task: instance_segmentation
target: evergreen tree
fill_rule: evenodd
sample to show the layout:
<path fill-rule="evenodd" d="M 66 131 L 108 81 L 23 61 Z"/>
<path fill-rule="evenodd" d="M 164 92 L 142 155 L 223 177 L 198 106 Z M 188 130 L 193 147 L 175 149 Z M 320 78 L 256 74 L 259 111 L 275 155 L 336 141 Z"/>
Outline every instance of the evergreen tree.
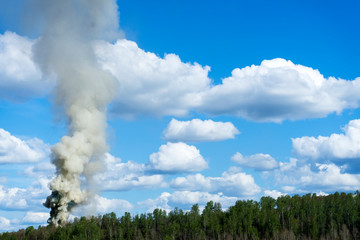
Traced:
<path fill-rule="evenodd" d="M 313 194 L 286 196 L 281 196 L 276 200 L 270 197 L 262 197 L 259 202 L 251 200 L 243 201 L 238 201 L 224 212 L 220 204 L 212 201 L 207 203 L 202 213 L 198 204 L 193 205 L 190 211 L 186 212 L 180 209 L 175 208 L 167 214 L 163 209 L 155 209 L 152 213 L 136 215 L 132 217 L 130 213 L 126 213 L 118 219 L 115 213 L 109 213 L 102 216 L 78 218 L 62 227 L 48 226 L 40 226 L 36 229 L 32 226 L 11 233 L 7 232 L 0 234 L 0 238 L 5 240 L 30 239 L 40 240 L 45 239 L 55 240 L 70 239 L 101 239 L 106 240 L 119 239 L 166 239 L 170 240 L 213 239 L 348 239 L 360 239 L 359 233 L 360 227 L 360 195 L 358 191 L 354 193 L 336 193 L 325 196 L 317 196 Z"/>

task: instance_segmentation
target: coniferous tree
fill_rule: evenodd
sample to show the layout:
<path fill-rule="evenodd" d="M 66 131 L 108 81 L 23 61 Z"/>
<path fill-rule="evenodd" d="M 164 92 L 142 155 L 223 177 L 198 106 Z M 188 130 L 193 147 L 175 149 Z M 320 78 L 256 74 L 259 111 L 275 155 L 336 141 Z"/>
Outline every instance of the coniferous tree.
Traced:
<path fill-rule="evenodd" d="M 251 200 L 243 201 L 238 201 L 224 212 L 220 204 L 212 201 L 208 202 L 201 214 L 199 204 L 193 205 L 190 211 L 185 212 L 177 207 L 168 213 L 161 209 L 156 209 L 151 213 L 132 216 L 129 212 L 118 218 L 115 213 L 109 213 L 102 216 L 78 218 L 62 227 L 48 226 L 39 226 L 36 230 L 33 226 L 11 233 L 7 232 L 0 234 L 0 239 L 10 240 L 17 239 L 34 239 L 38 240 L 45 239 L 55 240 L 70 239 L 141 239 L 176 239 L 180 240 L 197 239 L 286 239 L 360 239 L 359 233 L 360 225 L 360 195 L 358 191 L 354 193 L 336 193 L 325 196 L 318 196 L 314 194 L 287 196 L 282 196 L 276 199 L 269 197 L 262 197 L 259 202 Z"/>

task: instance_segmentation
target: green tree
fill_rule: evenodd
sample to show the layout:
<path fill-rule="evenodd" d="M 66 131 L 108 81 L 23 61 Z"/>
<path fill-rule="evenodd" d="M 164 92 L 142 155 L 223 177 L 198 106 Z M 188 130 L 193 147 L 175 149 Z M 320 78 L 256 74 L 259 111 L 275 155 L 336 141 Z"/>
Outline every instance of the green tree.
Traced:
<path fill-rule="evenodd" d="M 260 222 L 261 236 L 268 239 L 269 238 L 273 237 L 274 233 L 275 233 L 279 232 L 280 228 L 280 223 L 278 214 L 275 208 L 276 204 L 276 200 L 270 197 L 262 197 L 260 201 L 261 208 L 260 215 Z"/>

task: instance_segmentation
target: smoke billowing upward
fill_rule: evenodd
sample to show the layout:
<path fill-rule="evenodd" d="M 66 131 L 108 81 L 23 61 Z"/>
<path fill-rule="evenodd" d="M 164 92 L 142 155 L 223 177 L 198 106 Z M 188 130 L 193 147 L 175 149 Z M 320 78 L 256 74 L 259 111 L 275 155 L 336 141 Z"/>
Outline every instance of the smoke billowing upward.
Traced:
<path fill-rule="evenodd" d="M 40 37 L 34 46 L 34 57 L 37 63 L 47 77 L 53 77 L 57 78 L 56 97 L 56 103 L 61 106 L 68 118 L 68 135 L 63 137 L 52 149 L 52 160 L 56 167 L 56 176 L 50 184 L 50 189 L 54 192 L 48 198 L 44 205 L 52 209 L 50 221 L 56 225 L 65 223 L 74 204 L 81 204 L 91 198 L 92 190 L 86 186 L 98 169 L 100 161 L 107 148 L 105 132 L 106 124 L 106 107 L 115 95 L 116 81 L 111 74 L 100 69 L 94 54 L 92 46 L 93 41 L 115 37 L 118 26 L 118 16 L 116 0 L 28 0 L 29 6 L 36 10 L 34 16 L 41 16 L 44 26 Z"/>

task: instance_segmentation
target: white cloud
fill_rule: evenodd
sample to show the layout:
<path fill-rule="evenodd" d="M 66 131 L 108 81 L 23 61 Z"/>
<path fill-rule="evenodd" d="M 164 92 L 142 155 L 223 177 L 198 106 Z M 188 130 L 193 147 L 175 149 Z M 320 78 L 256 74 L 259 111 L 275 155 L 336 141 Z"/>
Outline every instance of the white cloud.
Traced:
<path fill-rule="evenodd" d="M 138 202 L 138 207 L 147 209 L 150 212 L 157 208 L 163 209 L 169 211 L 176 207 L 182 207 L 189 208 L 194 204 L 205 205 L 208 201 L 220 202 L 223 207 L 228 207 L 234 204 L 237 200 L 247 198 L 252 198 L 261 191 L 260 187 L 256 185 L 252 176 L 241 172 L 239 168 L 232 168 L 228 171 L 223 173 L 221 177 L 206 177 L 200 174 L 189 175 L 185 177 L 177 177 L 171 181 L 170 186 L 177 190 L 172 193 L 164 192 L 156 199 L 148 199 L 144 201 Z"/>
<path fill-rule="evenodd" d="M 23 140 L 11 135 L 10 133 L 0 128 L 0 163 L 28 163 L 24 166 L 34 162 L 38 162 L 37 164 L 31 165 L 25 169 L 23 174 L 19 168 L 18 172 L 22 176 L 12 176 L 17 180 L 28 186 L 24 188 L 0 186 L 0 209 L 7 211 L 18 210 L 24 210 L 41 211 L 43 208 L 42 204 L 44 200 L 50 193 L 48 184 L 54 173 L 55 169 L 53 165 L 49 163 L 48 155 L 50 151 L 50 147 L 42 141 L 36 138 L 27 140 Z M 3 183 L 7 182 L 5 177 L 2 178 Z"/>
<path fill-rule="evenodd" d="M 13 187 L 11 188 L 0 185 L 0 209 L 8 211 L 9 210 L 29 210 L 36 211 L 40 210 L 40 211 L 44 208 L 42 204 L 46 198 L 51 192 L 48 185 L 50 179 L 39 176 L 33 180 L 27 188 L 23 188 Z"/>
<path fill-rule="evenodd" d="M 0 216 L 0 229 L 5 230 L 5 231 L 8 230 L 12 229 L 11 225 L 11 221 L 8 219 L 4 217 Z"/>
<path fill-rule="evenodd" d="M 26 176 L 37 178 L 41 176 L 46 177 L 50 177 L 54 174 L 56 169 L 54 165 L 47 160 L 48 161 L 43 161 L 35 165 L 27 167 L 24 172 Z"/>
<path fill-rule="evenodd" d="M 126 191 L 133 189 L 143 189 L 156 188 L 164 186 L 164 180 L 162 175 L 155 175 L 145 176 L 147 175 L 139 176 L 135 176 L 134 172 L 129 174 L 125 175 L 123 179 L 119 178 L 117 179 L 111 180 L 108 182 L 106 182 L 105 190 L 108 190 Z"/>
<path fill-rule="evenodd" d="M 311 192 L 315 193 L 320 192 L 349 191 L 354 191 L 358 189 L 360 185 L 360 174 L 353 174 L 345 173 L 343 167 L 339 167 L 334 164 L 320 164 L 318 163 L 313 165 L 305 163 L 305 165 L 293 158 L 290 163 L 281 163 L 280 169 L 275 171 L 275 180 L 277 185 L 285 184 L 282 189 L 292 193 L 300 190 L 303 192 Z"/>
<path fill-rule="evenodd" d="M 266 171 L 275 169 L 279 167 L 279 162 L 276 161 L 273 157 L 268 154 L 264 154 L 260 153 L 249 156 L 243 156 L 241 153 L 237 152 L 236 154 L 232 156 L 231 160 L 237 163 L 242 167 L 248 168 L 252 168 L 258 171 Z"/>
<path fill-rule="evenodd" d="M 171 196 L 169 200 L 170 200 L 170 204 L 174 205 L 179 204 L 199 204 L 203 205 L 210 201 L 222 203 L 220 204 L 224 207 L 228 207 L 232 205 L 238 200 L 240 200 L 236 197 L 230 197 L 226 196 L 221 193 L 211 194 L 207 192 L 201 192 L 181 191 L 175 191 Z"/>
<path fill-rule="evenodd" d="M 120 84 L 118 91 L 117 97 L 113 105 L 113 109 L 116 114 L 123 117 L 132 118 L 138 115 L 144 115 L 163 116 L 167 115 L 176 116 L 183 116 L 187 115 L 189 111 L 199 104 L 199 98 L 198 93 L 208 88 L 211 81 L 208 77 L 209 67 L 203 67 L 196 63 L 183 63 L 177 55 L 173 54 L 167 54 L 163 59 L 153 53 L 147 52 L 139 48 L 135 42 L 122 39 L 113 44 L 101 42 L 96 45 L 96 53 L 103 68 L 110 71 L 118 80 Z"/>
<path fill-rule="evenodd" d="M 50 216 L 49 212 L 26 212 L 26 215 L 23 217 L 22 222 L 24 223 L 41 224 L 46 224 L 47 221 Z"/>
<path fill-rule="evenodd" d="M 97 212 L 102 214 L 112 212 L 122 212 L 120 213 L 128 212 L 133 209 L 133 208 L 132 204 L 125 200 L 119 199 L 110 199 L 102 197 L 97 195 L 95 198 L 95 205 L 97 209 Z"/>
<path fill-rule="evenodd" d="M 11 188 L 7 188 L 0 185 L 0 209 L 9 210 L 14 210 L 25 209 L 29 206 L 26 200 L 27 195 L 26 193 L 26 189 L 16 188 L 18 187 Z"/>
<path fill-rule="evenodd" d="M 122 38 L 113 44 L 105 42 L 97 42 L 94 46 L 99 62 L 104 69 L 110 71 L 120 83 L 117 96 L 112 105 L 114 114 L 124 118 L 132 118 L 143 115 L 160 116 L 186 116 L 191 111 L 213 115 L 232 115 L 255 121 L 265 122 L 267 121 L 280 122 L 286 119 L 294 120 L 324 117 L 334 112 L 339 113 L 346 109 L 359 107 L 360 97 L 360 78 L 350 81 L 339 79 L 332 77 L 326 78 L 317 70 L 282 59 L 265 60 L 258 66 L 253 65 L 241 69 L 237 68 L 233 70 L 231 76 L 223 79 L 222 84 L 213 85 L 208 76 L 211 67 L 204 67 L 196 63 L 183 63 L 176 54 L 168 54 L 163 58 L 139 48 L 136 43 Z M 43 96 L 51 91 L 55 83 L 52 79 L 42 80 L 40 72 L 33 63 L 31 52 L 33 41 L 13 33 L 8 32 L 0 36 L 0 98 L 9 99 L 17 101 L 31 97 Z"/>
<path fill-rule="evenodd" d="M 240 171 L 240 169 L 236 168 L 231 168 L 231 169 L 223 173 L 221 177 L 206 177 L 201 174 L 189 175 L 185 177 L 178 177 L 172 180 L 170 184 L 171 188 L 189 191 L 206 191 L 211 193 L 215 193 L 222 192 L 229 196 L 246 197 L 253 196 L 257 194 L 261 191 L 260 187 L 256 184 L 252 176 Z"/>
<path fill-rule="evenodd" d="M 288 194 L 284 193 L 282 193 L 276 190 L 265 190 L 264 193 L 265 196 L 269 196 L 275 199 L 277 199 L 277 198 Z"/>
<path fill-rule="evenodd" d="M 168 212 L 172 210 L 172 208 L 168 203 L 171 196 L 171 194 L 167 192 L 163 192 L 160 196 L 155 199 L 146 199 L 148 200 L 138 202 L 137 204 L 139 208 L 145 208 L 147 212 L 151 212 L 155 209 L 160 209 L 164 210 Z"/>
<path fill-rule="evenodd" d="M 253 65 L 242 69 L 234 69 L 231 77 L 225 78 L 221 84 L 212 86 L 208 76 L 209 68 L 194 64 L 182 63 L 178 56 L 171 54 L 162 59 L 152 53 L 144 52 L 133 42 L 125 40 L 120 40 L 115 44 L 97 44 L 97 53 L 103 67 L 113 73 L 118 79 L 121 85 L 117 99 L 114 105 L 114 109 L 118 114 L 130 117 L 135 115 L 146 114 L 160 116 L 168 115 L 177 116 L 185 116 L 191 109 L 214 115 L 233 115 L 256 121 L 267 121 L 280 122 L 285 119 L 296 120 L 300 119 L 324 117 L 333 112 L 340 113 L 346 108 L 358 108 L 360 100 L 360 78 L 350 81 L 332 78 L 324 78 L 319 71 L 281 59 L 265 60 L 258 66 Z"/>
<path fill-rule="evenodd" d="M 331 77 L 326 79 L 319 71 L 278 58 L 279 59 L 265 60 L 258 66 L 254 65 L 240 69 L 233 69 L 231 77 L 223 79 L 222 84 L 214 86 L 209 90 L 201 93 L 203 101 L 198 110 L 209 114 L 222 115 L 233 115 L 254 121 L 267 122 L 265 121 L 280 122 L 286 119 L 294 120 L 324 117 L 333 112 L 340 113 L 347 108 L 358 108 L 360 100 L 360 77 L 352 81 L 347 81 Z"/>
<path fill-rule="evenodd" d="M 190 121 L 179 121 L 173 118 L 167 127 L 164 132 L 164 136 L 166 140 L 171 141 L 193 142 L 210 141 L 220 141 L 235 138 L 235 135 L 240 133 L 236 127 L 230 122 L 215 122 L 211 120 L 206 120 L 194 119 Z"/>
<path fill-rule="evenodd" d="M 105 162 L 106 168 L 105 172 L 97 175 L 97 182 L 102 183 L 106 183 L 101 186 L 103 190 L 109 190 L 126 191 L 132 189 L 142 189 L 158 187 L 162 187 L 165 185 L 163 176 L 159 174 L 149 175 L 145 172 L 149 169 L 145 164 L 141 164 L 131 161 L 126 162 L 128 163 L 122 163 L 120 159 L 113 156 L 109 154 L 106 154 Z"/>
<path fill-rule="evenodd" d="M 214 188 L 212 182 L 213 178 L 209 177 L 205 177 L 205 176 L 199 173 L 193 175 L 189 175 L 185 177 L 178 177 L 172 180 L 170 184 L 171 187 L 177 189 L 187 190 L 196 191 L 201 189 L 205 191 L 210 191 Z"/>
<path fill-rule="evenodd" d="M 286 192 L 290 192 L 291 193 L 296 191 L 296 187 L 294 186 L 284 186 L 280 188 L 282 189 L 281 190 Z"/>
<path fill-rule="evenodd" d="M 359 107 L 360 78 L 350 81 L 333 78 L 325 78 L 319 71 L 281 59 L 265 60 L 258 66 L 253 65 L 242 69 L 234 69 L 231 77 L 225 78 L 221 84 L 213 86 L 208 76 L 209 67 L 203 67 L 197 64 L 183 63 L 177 55 L 171 54 L 167 55 L 162 59 L 153 54 L 142 50 L 133 42 L 125 40 L 119 40 L 114 45 L 102 43 L 97 45 L 97 54 L 102 66 L 116 76 L 120 83 L 119 93 L 114 105 L 114 111 L 126 118 L 142 114 L 160 116 L 168 115 L 175 116 L 185 116 L 192 110 L 213 115 L 233 115 L 251 120 L 263 122 L 269 121 L 280 122 L 285 119 L 296 120 L 300 119 L 324 117 L 333 112 L 340 113 L 345 109 Z"/>
<path fill-rule="evenodd" d="M 108 213 L 113 212 L 120 214 L 131 211 L 133 209 L 133 205 L 129 202 L 125 200 L 119 199 L 110 199 L 97 195 L 95 195 L 91 200 L 91 201 L 82 205 L 78 206 L 73 210 L 72 214 L 76 216 L 91 215 L 95 216 L 95 215 Z"/>
<path fill-rule="evenodd" d="M 196 192 L 188 191 L 176 191 L 171 194 L 167 192 L 163 192 L 160 196 L 155 199 L 148 199 L 144 201 L 138 202 L 138 206 L 142 208 L 146 208 L 147 212 L 151 212 L 156 208 L 165 210 L 168 212 L 172 210 L 176 207 L 182 206 L 183 210 L 187 210 L 186 208 L 190 209 L 191 206 L 195 204 L 199 204 L 200 208 L 204 208 L 207 202 L 211 201 L 215 202 L 219 202 L 223 208 L 229 207 L 235 204 L 235 202 L 240 199 L 236 197 L 230 197 L 226 196 L 221 193 L 212 194 L 207 192 L 195 191 Z"/>
<path fill-rule="evenodd" d="M 330 195 L 322 191 L 320 191 L 315 194 L 318 196 L 327 196 Z"/>
<path fill-rule="evenodd" d="M 314 161 L 331 161 L 338 164 L 348 164 L 350 168 L 357 171 L 359 170 L 358 163 L 360 159 L 360 119 L 350 121 L 345 127 L 344 130 L 345 134 L 332 134 L 328 137 L 319 136 L 318 138 L 312 137 L 304 137 L 292 139 L 294 153 L 300 158 L 309 158 Z"/>
<path fill-rule="evenodd" d="M 39 161 L 43 159 L 48 155 L 49 151 L 49 146 L 45 144 L 39 139 L 35 138 L 28 140 L 22 140 L 12 135 L 8 132 L 0 128 L 0 163 L 22 163 L 35 162 Z"/>
<path fill-rule="evenodd" d="M 45 207 L 41 206 L 45 199 L 51 192 L 48 185 L 52 176 L 54 172 L 53 167 L 51 174 L 48 168 L 47 162 L 44 161 L 40 163 L 33 166 L 28 167 L 24 172 L 26 178 L 20 177 L 16 177 L 17 180 L 22 182 L 22 184 L 28 184 L 27 188 L 9 187 L 0 185 L 0 209 L 7 211 L 10 210 L 24 210 L 41 211 Z"/>
<path fill-rule="evenodd" d="M 51 194 L 49 187 L 50 178 L 39 175 L 31 185 L 26 189 L 27 193 L 27 197 L 30 199 L 28 201 L 40 200 L 41 204 L 45 200 L 47 196 Z"/>
<path fill-rule="evenodd" d="M 209 167 L 207 163 L 200 154 L 200 152 L 195 146 L 191 146 L 181 142 L 178 143 L 168 143 L 165 145 L 160 146 L 159 151 L 150 155 L 150 159 L 149 166 L 154 170 L 165 172 L 174 172 L 172 173 L 181 172 L 189 172 L 200 171 Z"/>
<path fill-rule="evenodd" d="M 355 190 L 359 187 L 360 183 L 360 175 L 356 175 L 345 173 L 344 174 L 341 168 L 333 164 L 315 164 L 319 171 L 314 173 L 309 173 L 309 175 L 301 177 L 302 184 L 324 186 L 336 186 L 337 189 L 350 190 Z"/>
<path fill-rule="evenodd" d="M 33 61 L 31 48 L 34 41 L 10 32 L 5 32 L 4 34 L 0 34 L 0 98 L 15 101 L 21 101 L 31 97 L 45 96 L 52 88 L 54 83 L 49 80 L 42 79 L 40 71 L 35 65 Z"/>

